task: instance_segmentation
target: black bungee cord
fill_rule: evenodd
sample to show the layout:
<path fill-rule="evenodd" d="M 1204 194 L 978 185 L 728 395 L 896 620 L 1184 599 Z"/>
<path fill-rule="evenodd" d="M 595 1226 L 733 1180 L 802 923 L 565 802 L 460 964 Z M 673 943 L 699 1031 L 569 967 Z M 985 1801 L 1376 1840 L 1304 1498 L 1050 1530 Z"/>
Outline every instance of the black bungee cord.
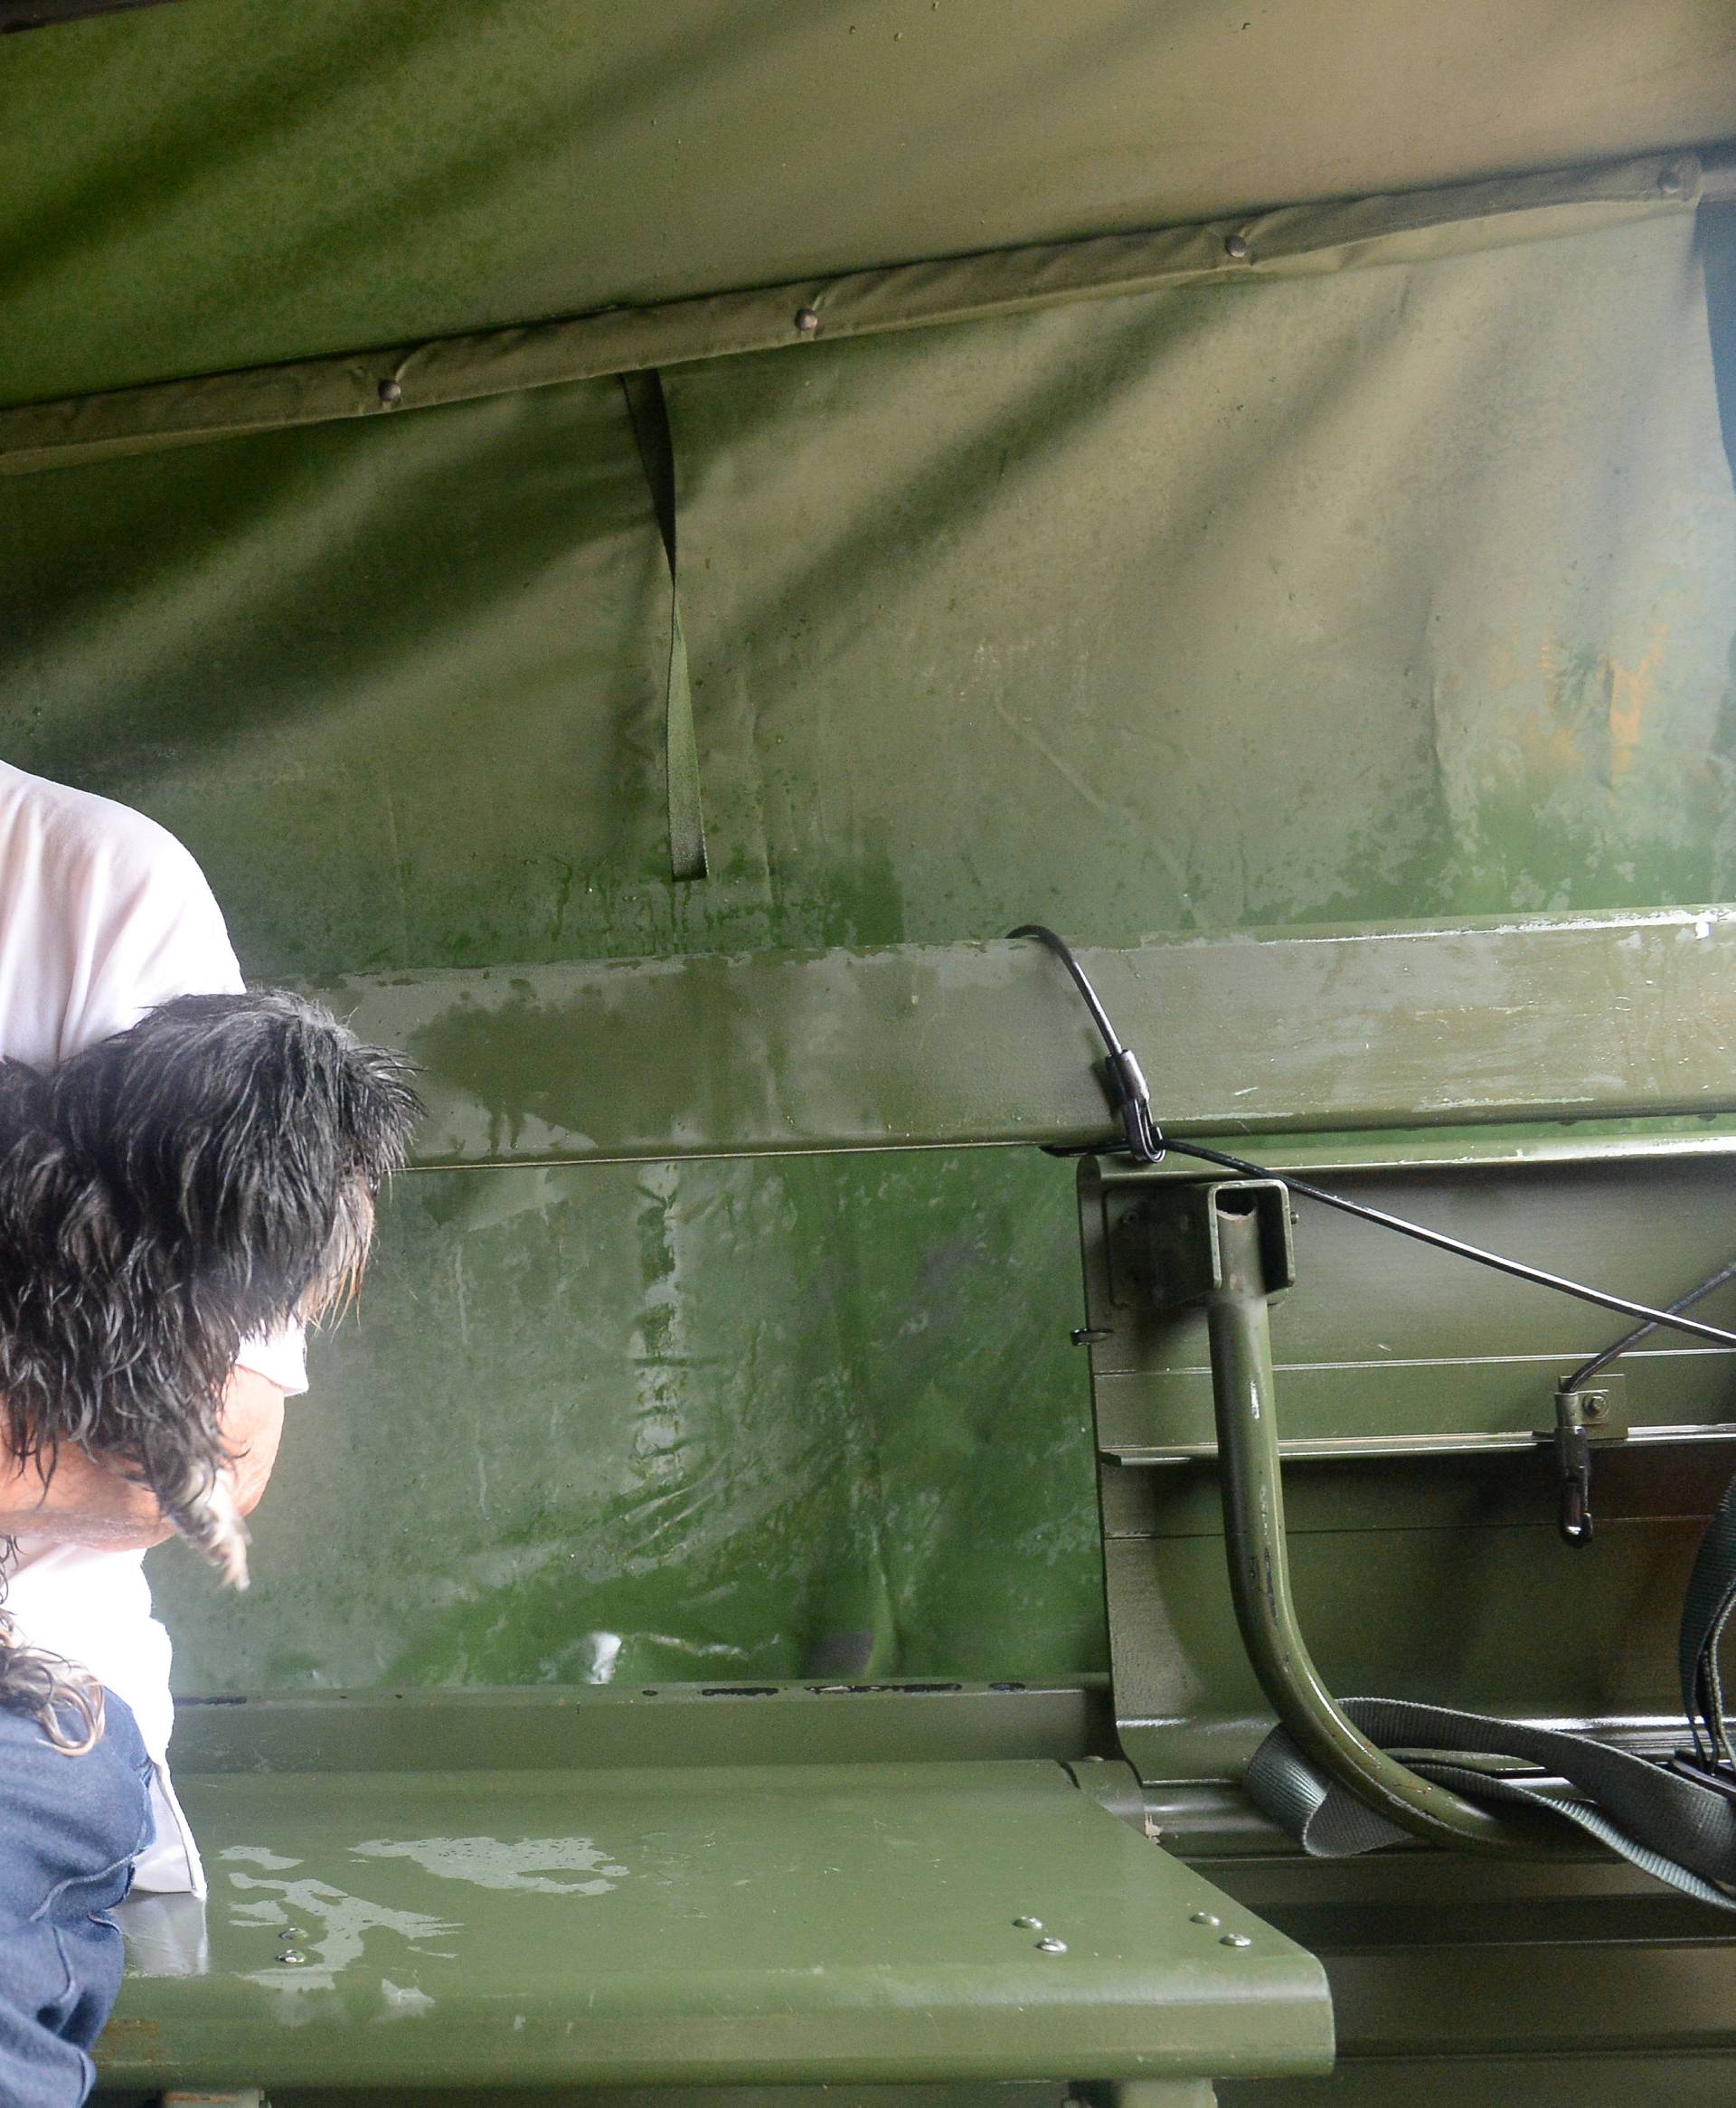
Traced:
<path fill-rule="evenodd" d="M 1656 1320 L 1647 1319 L 1573 1371 L 1559 1385 L 1563 1392 L 1581 1389 L 1620 1356 L 1659 1328 Z M 1736 1259 L 1722 1265 L 1708 1278 L 1665 1307 L 1665 1319 L 1673 1319 L 1736 1277 Z"/>
<path fill-rule="evenodd" d="M 1639 1320 L 1635 1329 L 1574 1373 L 1568 1387 L 1583 1382 L 1649 1332 L 1663 1328 L 1735 1348 L 1736 1333 L 1684 1316 L 1685 1309 L 1736 1275 L 1736 1260 L 1665 1309 L 1598 1290 L 1353 1200 L 1294 1176 L 1208 1147 L 1166 1135 L 1153 1116 L 1148 1086 L 1135 1055 L 1125 1046 L 1071 947 L 1051 928 L 1027 923 L 1009 932 L 1009 939 L 1032 938 L 1045 945 L 1063 964 L 1084 1000 L 1106 1048 L 1106 1071 L 1111 1096 L 1125 1133 L 1127 1152 L 1137 1162 L 1152 1165 L 1172 1151 L 1251 1177 L 1274 1181 L 1297 1195 L 1502 1273 Z M 1052 1154 L 1088 1154 L 1088 1149 L 1057 1149 Z"/>

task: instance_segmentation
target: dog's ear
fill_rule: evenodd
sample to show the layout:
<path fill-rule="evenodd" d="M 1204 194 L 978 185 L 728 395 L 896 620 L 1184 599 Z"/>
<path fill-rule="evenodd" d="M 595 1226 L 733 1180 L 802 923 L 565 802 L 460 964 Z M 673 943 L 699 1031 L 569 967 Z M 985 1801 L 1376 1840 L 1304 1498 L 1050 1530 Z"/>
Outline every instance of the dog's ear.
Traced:
<path fill-rule="evenodd" d="M 337 1124 L 350 1152 L 350 1168 L 372 1196 L 378 1194 L 387 1178 L 404 1167 L 411 1135 L 426 1111 L 410 1081 L 415 1064 L 396 1051 L 360 1043 L 349 1031 L 316 1006 L 302 1004 L 298 1007 L 311 1016 L 315 1028 L 336 1035 L 335 1082 Z"/>
<path fill-rule="evenodd" d="M 420 1108 L 401 1056 L 363 1045 L 326 1011 L 283 991 L 238 996 L 189 996 L 159 1007 L 137 1026 L 71 1059 L 49 1079 L 58 1123 L 72 1149 L 99 1169 L 121 1217 L 191 1259 L 194 1301 L 250 1331 L 297 1311 L 330 1265 L 335 1235 L 342 1242 L 385 1177 L 402 1162 Z"/>

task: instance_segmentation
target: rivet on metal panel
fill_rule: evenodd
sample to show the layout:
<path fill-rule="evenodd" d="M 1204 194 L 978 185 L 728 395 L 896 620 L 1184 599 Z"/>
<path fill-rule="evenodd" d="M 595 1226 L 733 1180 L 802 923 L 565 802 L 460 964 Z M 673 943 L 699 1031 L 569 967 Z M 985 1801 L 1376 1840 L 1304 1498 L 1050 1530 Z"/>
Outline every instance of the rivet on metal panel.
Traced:
<path fill-rule="evenodd" d="M 810 306 L 805 306 L 797 309 L 794 317 L 794 326 L 801 335 L 811 336 L 818 332 L 821 319 L 817 310 Z"/>
<path fill-rule="evenodd" d="M 1247 260 L 1250 256 L 1250 248 L 1247 241 L 1243 235 L 1237 233 L 1228 237 L 1224 243 L 1225 253 L 1233 260 Z"/>
<path fill-rule="evenodd" d="M 1672 165 L 1664 169 L 1658 179 L 1658 188 L 1662 194 L 1674 197 L 1682 194 L 1684 187 L 1683 174 L 1678 167 Z"/>
<path fill-rule="evenodd" d="M 1066 1943 L 1052 1937 L 1046 1937 L 1035 1943 L 1037 1951 L 1048 1954 L 1061 1954 L 1067 1952 Z"/>
<path fill-rule="evenodd" d="M 1031 1915 L 1021 1915 L 1013 1921 L 1016 1928 L 1039 1932 L 1043 1930 L 1043 1922 L 1040 1918 Z"/>
<path fill-rule="evenodd" d="M 1253 1943 L 1249 1935 L 1238 1933 L 1227 1933 L 1221 1937 L 1220 1945 L 1234 1949 L 1246 1949 Z"/>
<path fill-rule="evenodd" d="M 1220 1917 L 1214 1914 L 1202 1909 L 1192 1914 L 1190 1923 L 1211 1928 L 1216 1928 L 1221 1923 Z"/>
<path fill-rule="evenodd" d="M 305 1964 L 307 1958 L 299 1950 L 288 1949 L 279 1952 L 277 1959 L 280 1963 L 290 1965 Z"/>
<path fill-rule="evenodd" d="M 378 397 L 383 406 L 392 407 L 401 402 L 403 394 L 402 384 L 394 379 L 386 379 L 380 383 L 378 388 Z"/>

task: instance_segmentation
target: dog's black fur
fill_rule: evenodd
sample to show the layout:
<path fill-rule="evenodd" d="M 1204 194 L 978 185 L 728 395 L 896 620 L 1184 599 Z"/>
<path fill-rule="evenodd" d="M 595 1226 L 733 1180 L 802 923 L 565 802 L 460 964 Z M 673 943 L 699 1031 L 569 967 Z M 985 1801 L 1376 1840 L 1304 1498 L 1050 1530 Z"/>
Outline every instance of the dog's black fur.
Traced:
<path fill-rule="evenodd" d="M 326 1011 L 285 992 L 179 997 L 44 1074 L 15 1062 L 0 1063 L 0 1445 L 48 1474 L 62 1443 L 110 1460 L 152 1492 L 165 1517 L 234 1583 L 246 1583 L 246 1532 L 227 1487 L 221 1418 L 224 1388 L 244 1338 L 341 1305 L 354 1289 L 366 1257 L 378 1189 L 402 1160 L 420 1108 L 402 1056 L 362 1045 Z M 0 1701 L 41 1713 L 52 1731 L 52 1707 L 68 1694 L 36 1655 L 0 1626 Z"/>

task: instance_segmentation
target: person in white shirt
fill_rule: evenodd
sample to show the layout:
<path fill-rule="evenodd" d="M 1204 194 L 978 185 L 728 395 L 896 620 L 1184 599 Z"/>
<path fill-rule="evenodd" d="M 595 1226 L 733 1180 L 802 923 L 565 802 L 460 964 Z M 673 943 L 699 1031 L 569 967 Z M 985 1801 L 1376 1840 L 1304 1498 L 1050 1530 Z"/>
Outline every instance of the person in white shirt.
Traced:
<path fill-rule="evenodd" d="M 0 1569 L 14 1639 L 88 1669 L 109 1693 L 104 1739 L 86 1756 L 54 1751 L 33 1719 L 0 1710 L 0 2099 L 51 2108 L 84 2100 L 95 2075 L 89 2053 L 119 1986 L 120 1935 L 104 1914 L 133 1881 L 154 1889 L 204 1891 L 196 1849 L 174 1795 L 165 1761 L 172 1723 L 169 1637 L 152 1615 L 143 1554 L 172 1534 L 147 1492 L 98 1460 L 68 1447 L 45 1481 L 35 1463 L 0 1469 L 0 1535 L 13 1541 Z M 179 995 L 240 992 L 244 985 L 218 905 L 192 855 L 161 827 L 127 807 L 0 765 L 0 1055 L 47 1069 Z M 243 1514 L 258 1503 L 277 1458 L 285 1396 L 307 1388 L 300 1331 L 246 1344 L 225 1392 L 224 1436 L 236 1455 L 233 1489 Z"/>

